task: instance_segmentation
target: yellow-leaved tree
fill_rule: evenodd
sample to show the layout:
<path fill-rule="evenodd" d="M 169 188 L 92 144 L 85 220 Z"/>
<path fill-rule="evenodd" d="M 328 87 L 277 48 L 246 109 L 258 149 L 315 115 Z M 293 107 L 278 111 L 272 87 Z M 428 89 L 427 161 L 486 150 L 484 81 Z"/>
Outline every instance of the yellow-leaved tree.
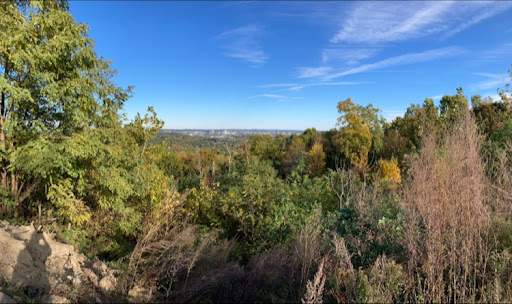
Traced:
<path fill-rule="evenodd" d="M 376 164 L 376 170 L 378 178 L 382 182 L 388 183 L 391 188 L 396 188 L 400 184 L 401 180 L 400 168 L 399 168 L 397 159 L 393 157 L 389 160 L 383 159 L 379 159 Z"/>
<path fill-rule="evenodd" d="M 339 143 L 340 149 L 349 160 L 356 172 L 362 175 L 368 170 L 368 155 L 371 149 L 377 151 L 382 148 L 382 144 L 383 130 L 382 126 L 384 122 L 383 118 L 379 114 L 380 110 L 373 107 L 371 103 L 365 107 L 354 104 L 350 98 L 338 102 L 337 109 L 341 115 L 338 119 L 339 131 Z"/>
<path fill-rule="evenodd" d="M 307 152 L 306 157 L 306 170 L 308 174 L 312 177 L 321 176 L 325 169 L 325 159 L 326 155 L 324 151 L 321 143 L 317 142 L 313 144 L 311 150 Z"/>

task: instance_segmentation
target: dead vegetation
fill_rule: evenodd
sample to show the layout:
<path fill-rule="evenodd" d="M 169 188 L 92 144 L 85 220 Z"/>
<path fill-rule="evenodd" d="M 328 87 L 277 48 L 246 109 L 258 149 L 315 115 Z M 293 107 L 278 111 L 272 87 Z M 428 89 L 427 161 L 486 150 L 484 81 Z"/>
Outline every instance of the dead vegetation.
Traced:
<path fill-rule="evenodd" d="M 222 302 L 269 302 L 298 301 L 303 297 L 308 280 L 313 279 L 317 268 L 323 269 L 324 262 L 319 261 L 328 251 L 327 241 L 321 232 L 321 221 L 318 214 L 303 229 L 298 232 L 295 241 L 288 247 L 275 247 L 253 256 L 245 266 L 228 259 L 233 248 L 234 240 L 220 239 L 213 234 L 201 235 L 194 226 L 181 226 L 166 230 L 164 225 L 153 225 L 138 243 L 130 257 L 128 268 L 123 278 L 122 291 L 132 299 L 139 302 L 163 301 L 180 302 L 201 302 L 205 301 Z M 317 284 L 308 289 L 316 288 L 315 303 L 321 302 L 326 275 L 320 275 Z"/>
<path fill-rule="evenodd" d="M 468 112 L 438 143 L 431 135 L 423 138 L 423 146 L 419 157 L 412 162 L 410 169 L 410 179 L 406 187 L 403 205 L 407 218 L 405 245 L 408 254 L 406 291 L 408 300 L 435 302 L 474 302 L 483 300 L 488 257 L 487 233 L 490 215 L 484 187 L 489 184 L 485 172 L 485 166 L 480 157 L 481 139 L 472 118 Z"/>

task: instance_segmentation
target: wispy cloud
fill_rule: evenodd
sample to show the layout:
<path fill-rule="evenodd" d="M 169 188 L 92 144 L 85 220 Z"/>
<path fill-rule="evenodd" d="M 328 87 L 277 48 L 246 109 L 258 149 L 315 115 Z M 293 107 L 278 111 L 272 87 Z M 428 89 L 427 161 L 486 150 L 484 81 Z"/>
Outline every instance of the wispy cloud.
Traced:
<path fill-rule="evenodd" d="M 342 23 L 340 30 L 330 39 L 331 43 L 357 43 L 372 44 L 384 42 L 395 42 L 418 38 L 436 34 L 446 38 L 464 30 L 511 7 L 512 3 L 508 2 L 472 1 L 468 2 L 450 1 L 413 1 L 409 2 L 357 2 Z"/>
<path fill-rule="evenodd" d="M 504 74 L 481 73 L 480 73 L 473 73 L 476 75 L 481 76 L 486 78 L 486 79 L 476 83 L 470 85 L 470 90 L 473 91 L 480 91 L 492 89 L 496 89 L 500 87 L 505 87 L 506 79 Z"/>
<path fill-rule="evenodd" d="M 323 76 L 328 74 L 332 69 L 331 67 L 325 66 L 322 66 L 318 67 L 301 67 L 297 68 L 298 78 L 309 78 Z"/>
<path fill-rule="evenodd" d="M 336 82 L 325 82 L 305 83 L 301 84 L 293 83 L 284 83 L 268 84 L 257 86 L 263 88 L 283 88 L 268 93 L 255 95 L 248 97 L 249 99 L 260 98 L 265 98 L 272 99 L 278 102 L 298 100 L 303 99 L 303 97 L 291 96 L 285 95 L 281 93 L 286 92 L 296 92 L 308 87 L 321 86 L 338 86 L 355 85 L 360 84 L 359 82 L 340 81 Z"/>
<path fill-rule="evenodd" d="M 287 19 L 293 19 L 310 24 L 326 26 L 331 26 L 338 23 L 337 19 L 343 10 L 343 4 L 337 1 L 308 1 L 310 2 L 302 1 L 272 1 L 268 14 L 270 16 L 280 20 Z"/>
<path fill-rule="evenodd" d="M 344 23 L 341 29 L 331 38 L 331 42 L 373 43 L 398 41 L 418 37 L 424 36 L 447 29 L 440 17 L 450 10 L 453 2 L 442 1 L 440 2 L 429 2 L 425 3 L 413 2 L 388 2 L 384 3 L 380 2 L 365 2 L 361 3 L 354 8 Z"/>
<path fill-rule="evenodd" d="M 483 60 L 487 60 L 500 59 L 504 57 L 505 56 L 512 54 L 512 43 L 508 42 L 497 47 L 489 49 L 485 49 L 484 51 L 479 51 L 478 55 L 478 59 Z"/>
<path fill-rule="evenodd" d="M 279 102 L 285 101 L 298 100 L 303 99 L 303 97 L 289 96 L 284 95 L 280 94 L 275 94 L 268 93 L 264 94 L 261 94 L 248 97 L 248 99 L 261 98 L 265 98 L 272 99 Z"/>
<path fill-rule="evenodd" d="M 357 85 L 362 83 L 360 82 L 354 82 L 346 81 L 332 82 L 329 81 L 325 82 L 320 82 L 310 83 L 298 84 L 275 92 L 292 91 L 297 91 L 307 87 L 324 86 L 340 86 Z"/>
<path fill-rule="evenodd" d="M 289 87 L 295 86 L 298 84 L 296 83 L 275 83 L 271 84 L 267 84 L 257 86 L 260 88 L 272 88 Z"/>
<path fill-rule="evenodd" d="M 227 51 L 223 54 L 229 57 L 240 59 L 251 63 L 256 66 L 259 66 L 263 64 L 267 61 L 268 57 L 261 47 L 260 39 L 263 33 L 263 29 L 259 26 L 255 25 L 249 25 L 237 28 L 221 33 L 218 38 L 227 42 L 224 47 Z"/>
<path fill-rule="evenodd" d="M 320 82 L 300 83 L 286 83 L 266 84 L 258 86 L 260 88 L 282 88 L 265 95 L 271 95 L 277 93 L 289 91 L 298 91 L 304 88 L 310 87 L 321 86 L 345 86 L 362 84 L 364 82 L 341 81 L 334 82 L 330 81 L 318 81 Z M 261 96 L 266 94 L 258 95 L 256 96 Z"/>
<path fill-rule="evenodd" d="M 340 62 L 344 63 L 348 65 L 353 65 L 358 64 L 360 60 L 366 59 L 371 57 L 377 54 L 380 49 L 374 47 L 370 47 L 366 48 L 358 47 L 351 48 L 347 47 L 337 48 L 332 47 L 322 50 L 322 61 L 324 64 L 330 62 Z"/>
<path fill-rule="evenodd" d="M 484 20 L 503 12 L 508 9 L 512 7 L 512 2 L 504 1 L 499 1 L 497 2 L 483 2 L 477 3 L 483 6 L 481 8 L 472 3 L 472 7 L 468 9 L 470 10 L 476 6 L 478 7 L 478 12 L 468 18 L 464 21 L 459 24 L 454 28 L 446 32 L 443 37 L 447 38 L 456 34 Z"/>
<path fill-rule="evenodd" d="M 330 80 L 344 76 L 354 74 L 381 69 L 393 66 L 409 64 L 430 61 L 438 58 L 458 55 L 464 52 L 463 48 L 456 47 L 446 47 L 444 48 L 435 49 L 418 53 L 411 53 L 397 56 L 382 60 L 374 63 L 366 64 L 340 72 L 339 72 L 324 76 L 323 79 Z"/>

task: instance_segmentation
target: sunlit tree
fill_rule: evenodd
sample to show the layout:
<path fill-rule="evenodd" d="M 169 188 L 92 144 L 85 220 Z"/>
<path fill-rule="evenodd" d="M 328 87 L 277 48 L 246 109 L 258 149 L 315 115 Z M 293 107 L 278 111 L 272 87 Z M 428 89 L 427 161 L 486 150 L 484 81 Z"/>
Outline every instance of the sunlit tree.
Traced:
<path fill-rule="evenodd" d="M 338 118 L 339 132 L 339 143 L 340 149 L 349 160 L 356 170 L 361 173 L 367 170 L 368 154 L 372 148 L 378 152 L 382 147 L 382 143 L 383 131 L 382 126 L 384 122 L 383 118 L 379 114 L 380 110 L 374 107 L 370 104 L 365 107 L 355 104 L 348 98 L 339 102 L 337 106 L 338 111 L 342 115 Z"/>

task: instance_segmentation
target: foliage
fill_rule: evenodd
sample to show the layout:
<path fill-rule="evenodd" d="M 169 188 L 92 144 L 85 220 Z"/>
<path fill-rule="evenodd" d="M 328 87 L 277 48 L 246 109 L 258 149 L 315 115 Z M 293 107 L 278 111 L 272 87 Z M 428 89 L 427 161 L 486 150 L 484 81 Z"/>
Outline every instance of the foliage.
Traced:
<path fill-rule="evenodd" d="M 230 135 L 226 137 L 213 137 L 193 136 L 186 134 L 160 131 L 155 137 L 149 140 L 149 143 L 154 144 L 160 144 L 164 145 L 172 152 L 176 153 L 181 152 L 194 153 L 203 148 L 209 148 L 223 153 L 227 153 L 226 148 L 227 147 L 231 149 L 240 149 L 243 144 L 250 136 L 244 135 Z"/>
<path fill-rule="evenodd" d="M 386 127 L 385 132 L 383 156 L 387 158 L 396 157 L 401 166 L 405 168 L 404 157 L 407 154 L 412 154 L 418 152 L 421 145 L 421 140 L 424 135 L 432 133 L 437 134 L 439 127 L 438 109 L 435 107 L 432 99 L 426 98 L 422 105 L 411 104 L 407 109 L 403 117 L 398 117 L 393 120 L 390 125 Z"/>
<path fill-rule="evenodd" d="M 343 126 L 353 127 L 357 128 L 357 124 L 363 124 L 367 126 L 371 134 L 371 144 L 374 150 L 378 151 L 382 148 L 383 124 L 384 120 L 380 114 L 380 109 L 376 108 L 371 104 L 369 104 L 365 107 L 353 103 L 349 97 L 343 101 L 338 102 L 337 109 L 338 107 L 338 112 L 342 114 L 338 119 L 338 125 Z"/>
<path fill-rule="evenodd" d="M 358 171 L 363 172 L 366 170 L 368 153 L 371 147 L 372 141 L 372 136 L 369 123 L 363 120 L 363 117 L 356 111 L 360 109 L 354 105 L 350 99 L 338 102 L 338 111 L 345 114 L 338 119 L 339 124 L 343 125 L 340 130 L 340 149 Z"/>
<path fill-rule="evenodd" d="M 311 177 L 315 177 L 322 176 L 325 169 L 325 159 L 326 155 L 323 149 L 321 144 L 317 142 L 312 146 L 310 151 L 306 155 L 306 171 Z"/>
<path fill-rule="evenodd" d="M 127 122 L 120 113 L 132 90 L 115 85 L 109 62 L 96 55 L 85 24 L 77 23 L 68 12 L 66 1 L 10 1 L 0 2 L 0 215 L 12 221 L 38 220 L 89 255 L 125 263 L 120 285 L 126 295 L 132 287 L 144 287 L 148 296 L 131 300 L 185 302 L 295 302 L 302 301 L 373 302 L 425 301 L 438 302 L 512 301 L 511 217 L 512 185 L 512 112 L 509 85 L 499 91 L 500 103 L 474 94 L 471 109 L 461 87 L 455 95 L 444 95 L 437 108 L 429 97 L 421 105 L 411 104 L 404 115 L 387 124 L 376 107 L 355 105 L 350 98 L 337 102 L 339 116 L 336 128 L 324 132 L 311 128 L 291 137 L 264 135 L 206 138 L 159 132 L 163 124 L 152 107 Z"/>
<path fill-rule="evenodd" d="M 445 95 L 441 98 L 440 102 L 440 117 L 447 121 L 452 121 L 458 119 L 465 114 L 468 108 L 468 102 L 466 98 L 463 94 L 463 91 L 461 87 L 458 87 L 456 95 Z"/>
<path fill-rule="evenodd" d="M 285 144 L 285 139 L 283 135 L 272 136 L 267 134 L 256 134 L 250 136 L 247 143 L 249 151 L 245 151 L 248 152 L 262 159 L 270 161 L 274 167 L 279 168 L 282 154 Z"/>
<path fill-rule="evenodd" d="M 384 303 L 399 302 L 403 293 L 404 277 L 402 266 L 394 261 L 389 259 L 384 256 L 380 256 L 375 262 L 369 273 L 369 280 L 368 301 L 373 303 L 376 302 Z"/>
<path fill-rule="evenodd" d="M 292 136 L 290 144 L 286 148 L 282 158 L 282 170 L 284 173 L 286 175 L 291 173 L 293 169 L 296 169 L 299 164 L 304 161 L 305 145 L 302 139 L 303 138 Z"/>
<path fill-rule="evenodd" d="M 168 198 L 173 196 L 173 181 L 157 166 L 149 162 L 145 155 L 149 139 L 155 135 L 163 124 L 151 107 L 143 118 L 139 115 L 125 125 L 119 112 L 130 94 L 130 88 L 120 88 L 112 81 L 115 71 L 110 68 L 110 63 L 97 56 L 93 50 L 93 41 L 87 35 L 87 26 L 73 21 L 64 1 L 24 2 L 9 1 L 1 3 L 0 60 L 2 74 L 0 78 L 0 126 L 1 174 L 4 211 L 12 209 L 15 216 L 29 217 L 35 215 L 37 203 L 42 206 L 38 214 L 56 212 L 58 223 L 69 224 L 68 228 L 78 229 L 79 233 L 115 244 L 120 236 L 134 236 L 144 217 L 153 218 L 161 209 Z M 8 198 L 15 203 L 5 203 Z"/>
<path fill-rule="evenodd" d="M 380 181 L 386 182 L 390 184 L 390 187 L 395 187 L 401 183 L 400 167 L 398 167 L 398 163 L 396 158 L 392 157 L 390 160 L 378 159 L 376 166 L 376 170 Z"/>
<path fill-rule="evenodd" d="M 58 184 L 53 184 L 51 185 L 47 195 L 49 200 L 53 201 L 56 206 L 58 214 L 62 217 L 68 220 L 72 223 L 76 225 L 80 226 L 90 220 L 91 216 L 89 210 L 82 201 L 76 198 L 71 189 L 71 184 L 69 180 L 63 180 Z"/>
<path fill-rule="evenodd" d="M 383 255 L 392 256 L 398 258 L 402 258 L 402 252 L 403 248 L 400 242 L 403 236 L 404 230 L 403 211 L 400 205 L 399 197 L 383 189 L 376 187 L 369 187 L 369 185 L 359 185 L 351 188 L 350 200 L 345 207 L 340 210 L 340 215 L 337 224 L 337 230 L 341 237 L 345 239 L 348 249 L 352 254 L 352 262 L 355 267 L 367 267 L 373 263 L 379 255 Z"/>

